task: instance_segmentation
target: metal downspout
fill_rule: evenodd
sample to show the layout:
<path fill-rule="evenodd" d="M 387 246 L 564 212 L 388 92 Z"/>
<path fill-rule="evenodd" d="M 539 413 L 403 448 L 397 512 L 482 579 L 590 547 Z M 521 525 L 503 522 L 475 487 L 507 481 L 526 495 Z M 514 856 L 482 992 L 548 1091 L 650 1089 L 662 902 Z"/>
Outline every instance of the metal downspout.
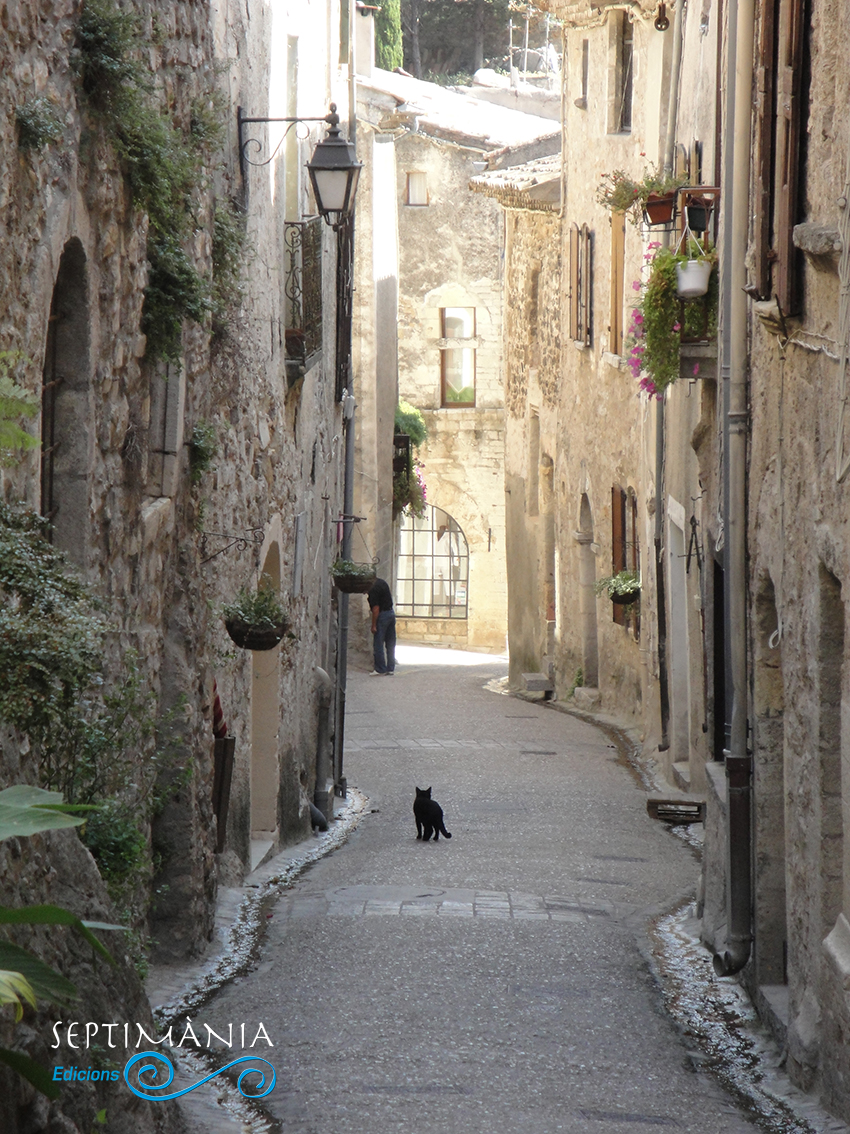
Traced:
<path fill-rule="evenodd" d="M 666 582 L 664 568 L 664 510 L 665 432 L 664 399 L 656 401 L 656 439 L 655 472 L 656 500 L 654 542 L 656 579 L 660 726 L 659 751 L 669 750 L 669 672 L 667 660 Z M 675 7 L 673 30 L 673 52 L 668 99 L 667 129 L 663 167 L 666 174 L 671 175 L 673 171 L 677 128 L 683 33 L 683 18 L 684 0 L 678 0 Z M 665 232 L 665 242 L 669 242 L 669 234 Z"/>
<path fill-rule="evenodd" d="M 752 759 L 747 750 L 747 591 L 746 494 L 748 416 L 747 351 L 746 251 L 748 246 L 754 27 L 754 0 L 730 0 L 727 30 L 728 73 L 727 123 L 734 122 L 732 150 L 727 149 L 723 180 L 725 225 L 722 256 L 723 325 L 722 372 L 724 387 L 724 544 L 726 564 L 726 623 L 732 692 L 730 747 L 724 754 L 727 782 L 727 948 L 714 956 L 714 968 L 719 975 L 730 975 L 741 970 L 749 959 L 752 941 Z"/>

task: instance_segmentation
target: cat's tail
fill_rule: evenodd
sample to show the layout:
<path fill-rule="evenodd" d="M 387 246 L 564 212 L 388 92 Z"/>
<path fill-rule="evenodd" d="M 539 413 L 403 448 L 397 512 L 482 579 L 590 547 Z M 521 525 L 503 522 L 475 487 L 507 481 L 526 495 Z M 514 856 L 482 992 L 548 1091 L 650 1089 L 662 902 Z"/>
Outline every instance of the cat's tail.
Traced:
<path fill-rule="evenodd" d="M 441 824 L 440 830 L 443 836 L 448 839 L 452 837 L 451 833 L 448 832 L 443 824 Z"/>

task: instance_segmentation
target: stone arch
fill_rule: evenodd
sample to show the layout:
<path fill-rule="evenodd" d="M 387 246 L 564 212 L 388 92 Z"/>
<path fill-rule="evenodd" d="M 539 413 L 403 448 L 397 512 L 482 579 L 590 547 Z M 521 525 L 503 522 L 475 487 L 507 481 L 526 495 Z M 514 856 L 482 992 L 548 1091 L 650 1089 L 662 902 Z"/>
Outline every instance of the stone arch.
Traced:
<path fill-rule="evenodd" d="M 785 713 L 782 645 L 773 581 L 768 574 L 760 580 L 755 600 L 753 679 L 753 701 L 755 765 L 755 861 L 757 865 L 755 883 L 755 955 L 758 984 L 787 984 L 786 830 L 785 815 L 786 778 L 784 744 L 785 736 Z"/>
<path fill-rule="evenodd" d="M 582 645 L 582 666 L 585 686 L 598 687 L 598 642 L 597 609 L 595 589 L 596 567 L 594 549 L 594 529 L 592 509 L 587 494 L 583 493 L 580 501 L 579 518 L 579 529 L 575 537 L 579 545 L 579 603 Z"/>
<path fill-rule="evenodd" d="M 252 652 L 251 719 L 251 809 L 252 867 L 258 864 L 266 852 L 277 841 L 278 827 L 278 801 L 280 786 L 279 730 L 280 722 L 280 646 L 271 651 Z M 275 593 L 279 595 L 281 578 L 281 560 L 279 543 L 273 541 L 268 548 L 260 575 L 260 582 L 270 585 Z"/>
<path fill-rule="evenodd" d="M 41 435 L 41 487 L 40 510 L 52 522 L 52 541 L 81 566 L 85 565 L 90 528 L 89 484 L 93 431 L 91 404 L 91 339 L 87 264 L 82 242 L 75 238 L 66 244 L 62 254 L 52 296 L 45 351 L 42 386 Z"/>

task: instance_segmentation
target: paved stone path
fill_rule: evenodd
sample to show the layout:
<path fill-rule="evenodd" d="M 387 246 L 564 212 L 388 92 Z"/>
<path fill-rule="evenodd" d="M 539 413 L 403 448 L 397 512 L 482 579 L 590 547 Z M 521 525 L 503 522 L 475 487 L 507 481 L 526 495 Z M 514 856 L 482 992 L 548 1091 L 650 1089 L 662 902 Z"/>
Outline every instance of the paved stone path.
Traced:
<path fill-rule="evenodd" d="M 750 1134 L 757 1128 L 704 1069 L 703 1060 L 664 1012 L 645 930 L 650 918 L 693 892 L 699 870 L 692 849 L 646 815 L 644 792 L 606 733 L 548 708 L 501 697 L 487 689 L 505 670 L 497 658 L 462 667 L 446 652 L 440 666 L 402 664 L 394 682 L 377 682 L 355 672 L 349 678 L 345 774 L 369 803 L 346 845 L 311 866 L 269 909 L 261 954 L 253 970 L 231 982 L 192 1016 L 194 1025 L 226 1036 L 229 1024 L 262 1022 L 274 1044 L 253 1049 L 276 1067 L 276 1087 L 264 1101 L 268 1134 L 388 1134 L 433 1129 L 443 1134 L 633 1134 L 637 1130 L 672 1129 L 691 1134 Z M 417 842 L 411 808 L 415 785 L 433 787 L 454 838 Z M 249 1129 L 241 1118 L 210 1120 L 198 1099 L 192 1130 L 221 1134 Z"/>

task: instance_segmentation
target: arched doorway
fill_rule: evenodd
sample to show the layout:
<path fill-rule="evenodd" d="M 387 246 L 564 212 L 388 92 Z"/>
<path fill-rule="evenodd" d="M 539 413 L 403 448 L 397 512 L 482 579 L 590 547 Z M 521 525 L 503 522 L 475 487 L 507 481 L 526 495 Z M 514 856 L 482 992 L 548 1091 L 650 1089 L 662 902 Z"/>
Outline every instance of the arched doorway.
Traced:
<path fill-rule="evenodd" d="M 252 653 L 251 729 L 251 867 L 255 867 L 276 842 L 278 833 L 278 801 L 280 785 L 279 742 L 280 704 L 279 646 L 272 650 Z M 280 551 L 277 544 L 273 544 L 267 554 L 260 577 L 260 583 L 269 585 L 275 594 L 279 594 L 281 573 Z"/>
<path fill-rule="evenodd" d="M 84 566 L 90 526 L 89 473 L 91 467 L 90 360 L 90 339 L 88 285 L 85 253 L 78 239 L 68 242 L 62 254 L 51 303 L 43 372 L 41 430 L 41 513 L 51 521 L 53 542 L 79 564 Z"/>
<path fill-rule="evenodd" d="M 579 545 L 579 606 L 582 644 L 582 666 L 585 685 L 594 688 L 598 687 L 598 640 L 595 584 L 596 580 L 596 563 L 592 546 L 594 541 L 592 511 L 586 492 L 581 498 L 579 522 L 579 530 L 576 534 L 576 539 Z"/>

